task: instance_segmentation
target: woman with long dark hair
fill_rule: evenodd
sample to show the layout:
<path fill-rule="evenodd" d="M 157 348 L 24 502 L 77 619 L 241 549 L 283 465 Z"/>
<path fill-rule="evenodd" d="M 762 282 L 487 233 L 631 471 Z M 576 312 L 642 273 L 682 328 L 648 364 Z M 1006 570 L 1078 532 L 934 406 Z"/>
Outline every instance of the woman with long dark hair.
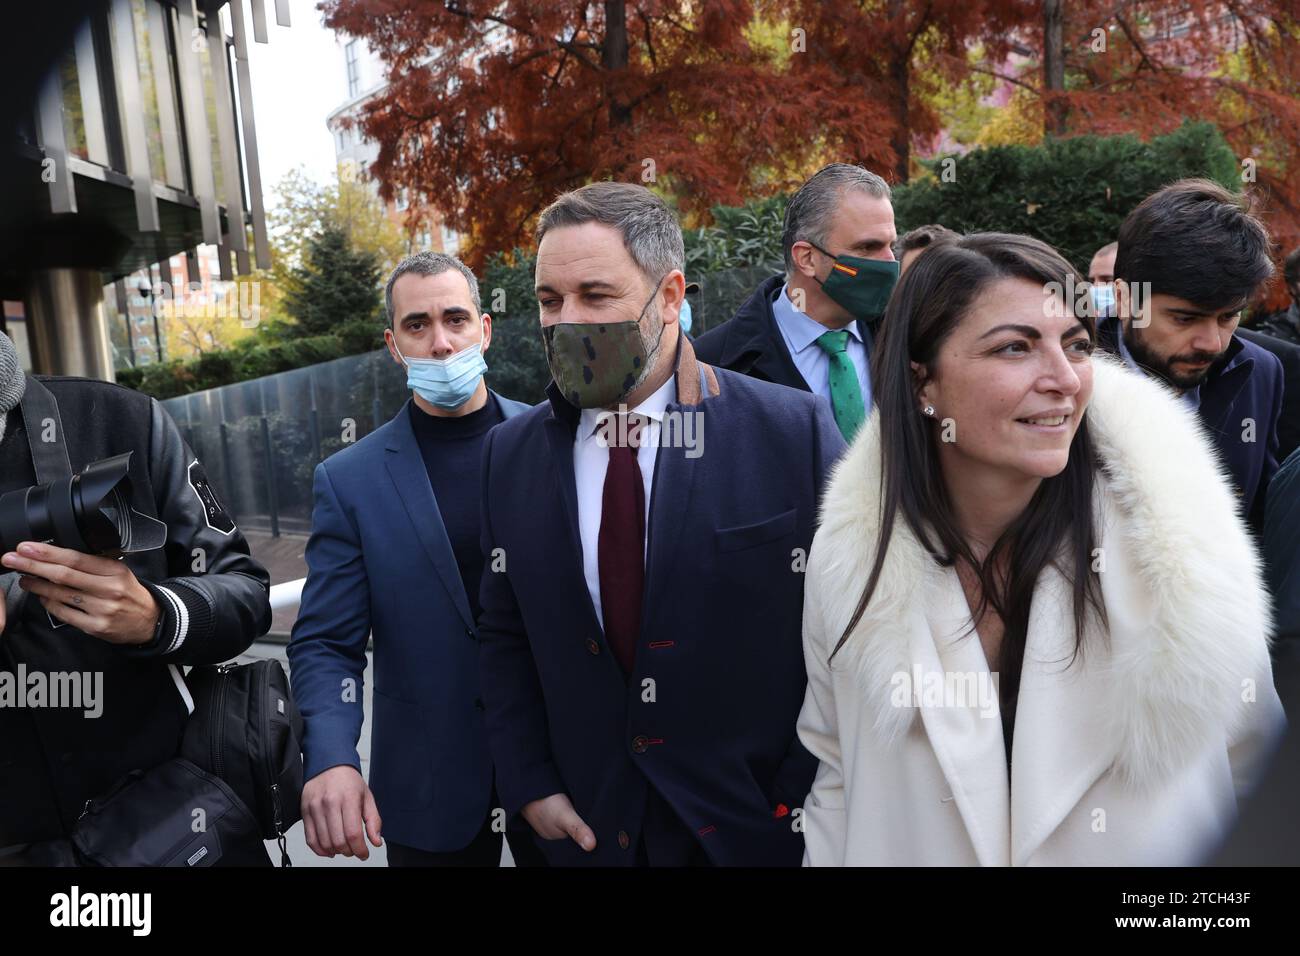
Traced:
<path fill-rule="evenodd" d="M 803 641 L 810 685 L 799 723 L 800 738 L 821 763 L 803 814 L 809 865 L 1159 865 L 1197 862 L 1227 827 L 1241 792 L 1283 720 L 1268 663 L 1269 610 L 1256 551 L 1195 416 L 1159 385 L 1093 352 L 1094 325 L 1068 263 L 1048 245 L 1028 237 L 988 233 L 938 243 L 925 250 L 900 281 L 883 320 L 870 371 L 877 408 L 832 476 L 807 568 Z"/>

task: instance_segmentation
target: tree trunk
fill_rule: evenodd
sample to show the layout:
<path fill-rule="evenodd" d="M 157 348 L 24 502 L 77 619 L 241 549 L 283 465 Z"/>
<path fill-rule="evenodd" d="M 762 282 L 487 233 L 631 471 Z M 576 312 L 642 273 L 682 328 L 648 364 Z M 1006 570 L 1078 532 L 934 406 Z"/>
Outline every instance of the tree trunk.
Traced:
<path fill-rule="evenodd" d="M 908 182 L 910 177 L 910 49 L 895 47 L 891 54 L 889 69 L 890 87 L 893 100 L 890 105 L 894 116 L 894 126 L 890 141 L 895 157 L 894 175 L 896 183 L 901 184 Z M 904 0 L 889 0 L 888 10 L 891 21 L 897 22 L 906 13 Z"/>
<path fill-rule="evenodd" d="M 625 0 L 608 0 L 604 3 L 605 21 L 605 35 L 602 47 L 602 65 L 607 74 L 619 73 L 626 70 L 629 60 L 629 52 Z M 620 98 L 617 92 L 611 91 L 609 106 L 609 119 L 611 127 L 625 126 L 631 122 L 631 110 Z"/>
<path fill-rule="evenodd" d="M 1065 90 L 1065 69 L 1063 36 L 1064 0 L 1044 0 L 1044 58 L 1043 62 L 1045 99 L 1044 122 L 1044 135 L 1064 136 L 1067 126 L 1067 105 L 1061 97 Z"/>

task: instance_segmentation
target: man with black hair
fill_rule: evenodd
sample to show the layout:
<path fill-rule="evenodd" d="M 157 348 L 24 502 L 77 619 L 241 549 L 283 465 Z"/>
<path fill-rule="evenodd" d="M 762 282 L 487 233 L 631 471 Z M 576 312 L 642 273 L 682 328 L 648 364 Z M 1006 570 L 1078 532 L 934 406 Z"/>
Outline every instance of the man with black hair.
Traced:
<path fill-rule="evenodd" d="M 501 862 L 503 834 L 479 693 L 477 628 L 479 583 L 485 567 L 480 545 L 480 461 L 488 432 L 529 407 L 499 395 L 485 384 L 486 354 L 492 344 L 492 317 L 482 309 L 478 279 L 464 263 L 450 255 L 425 251 L 408 256 L 396 266 L 385 287 L 386 343 L 393 363 L 404 369 L 410 398 L 390 421 L 315 467 L 312 533 L 305 552 L 308 572 L 288 651 L 292 682 L 305 722 L 302 813 L 307 844 L 318 856 L 370 858 L 369 846 L 387 845 L 387 864 L 394 867 L 497 867 Z M 339 692 L 364 686 L 368 642 L 373 642 L 373 701 L 370 778 L 363 777 L 358 745 L 365 718 L 362 694 Z M 541 859 L 525 827 L 506 834 L 516 865 L 535 865 Z"/>
<path fill-rule="evenodd" d="M 1273 272 L 1267 231 L 1251 213 L 1246 198 L 1208 180 L 1191 179 L 1174 183 L 1149 196 L 1126 219 L 1120 229 L 1114 270 L 1118 318 L 1101 320 L 1098 334 L 1101 347 L 1117 353 L 1127 364 L 1167 383 L 1197 412 L 1216 445 L 1241 500 L 1242 512 L 1256 529 L 1261 527 L 1267 485 L 1277 468 L 1278 422 L 1283 396 L 1283 367 L 1269 351 L 1234 334 L 1243 308 Z"/>

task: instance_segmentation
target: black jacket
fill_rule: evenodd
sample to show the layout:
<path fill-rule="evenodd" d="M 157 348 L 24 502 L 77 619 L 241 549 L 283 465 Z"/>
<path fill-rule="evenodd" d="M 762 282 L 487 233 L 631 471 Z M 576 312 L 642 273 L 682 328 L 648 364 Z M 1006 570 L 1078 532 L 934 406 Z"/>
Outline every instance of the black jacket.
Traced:
<path fill-rule="evenodd" d="M 1268 491 L 1265 527 L 1262 544 L 1270 588 L 1274 598 L 1276 620 L 1278 629 L 1274 652 L 1286 643 L 1300 666 L 1300 539 L 1296 536 L 1300 525 L 1300 453 L 1294 453 L 1282 463 Z"/>
<path fill-rule="evenodd" d="M 806 391 L 811 390 L 796 367 L 777 325 L 772 306 L 785 282 L 784 275 L 775 275 L 763 281 L 740 307 L 731 319 L 701 335 L 693 343 L 698 360 L 707 364 L 725 368 L 758 378 Z M 858 326 L 869 355 L 874 335 L 874 325 L 864 320 L 858 320 Z"/>
<path fill-rule="evenodd" d="M 130 473 L 135 509 L 167 523 L 166 547 L 123 558 L 163 609 L 161 630 L 151 644 L 128 648 L 90 637 L 69 624 L 55 627 L 37 599 L 29 595 L 8 617 L 0 643 L 0 679 L 14 687 L 18 674 L 102 674 L 98 717 L 87 717 L 84 709 L 0 706 L 0 848 L 67 836 L 87 800 L 103 793 L 130 770 L 148 768 L 176 755 L 188 711 L 178 683 L 182 665 L 219 663 L 239 655 L 270 626 L 269 575 L 250 555 L 247 543 L 208 485 L 203 468 L 160 403 L 140 393 L 98 380 L 37 376 L 57 400 L 69 462 L 74 473 L 93 461 L 134 450 Z M 36 477 L 21 409 L 10 411 L 0 451 L 0 493 L 34 485 Z M 3 542 L 8 551 L 18 542 Z"/>
<path fill-rule="evenodd" d="M 1277 457 L 1279 462 L 1284 461 L 1300 444 L 1300 345 L 1259 329 L 1238 328 L 1236 334 L 1274 354 L 1283 365 L 1283 393 L 1282 408 L 1278 424 L 1279 451 Z"/>
<path fill-rule="evenodd" d="M 1293 302 L 1288 309 L 1259 318 L 1252 323 L 1252 330 L 1258 332 L 1266 334 L 1300 346 L 1300 302 Z"/>

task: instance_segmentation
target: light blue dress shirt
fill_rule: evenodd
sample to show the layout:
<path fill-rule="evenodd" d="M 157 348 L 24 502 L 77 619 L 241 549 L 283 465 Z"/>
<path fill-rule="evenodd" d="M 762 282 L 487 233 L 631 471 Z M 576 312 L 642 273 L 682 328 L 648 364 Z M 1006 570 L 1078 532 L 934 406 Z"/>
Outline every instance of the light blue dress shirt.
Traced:
<path fill-rule="evenodd" d="M 787 287 L 783 285 L 779 295 L 773 304 L 773 313 L 779 330 L 797 369 L 813 394 L 822 396 L 830 402 L 829 375 L 830 356 L 815 342 L 820 336 L 831 330 L 795 308 L 788 294 Z M 864 408 L 869 416 L 872 402 L 869 375 L 869 354 L 856 320 L 845 327 L 849 333 L 846 351 L 857 373 Z"/>
<path fill-rule="evenodd" d="M 1144 374 L 1152 374 L 1140 366 L 1128 350 L 1125 340 L 1122 324 L 1117 336 L 1119 351 L 1122 360 L 1131 368 Z M 1180 396 L 1189 406 L 1194 411 L 1199 412 L 1199 385 L 1182 391 Z"/>

